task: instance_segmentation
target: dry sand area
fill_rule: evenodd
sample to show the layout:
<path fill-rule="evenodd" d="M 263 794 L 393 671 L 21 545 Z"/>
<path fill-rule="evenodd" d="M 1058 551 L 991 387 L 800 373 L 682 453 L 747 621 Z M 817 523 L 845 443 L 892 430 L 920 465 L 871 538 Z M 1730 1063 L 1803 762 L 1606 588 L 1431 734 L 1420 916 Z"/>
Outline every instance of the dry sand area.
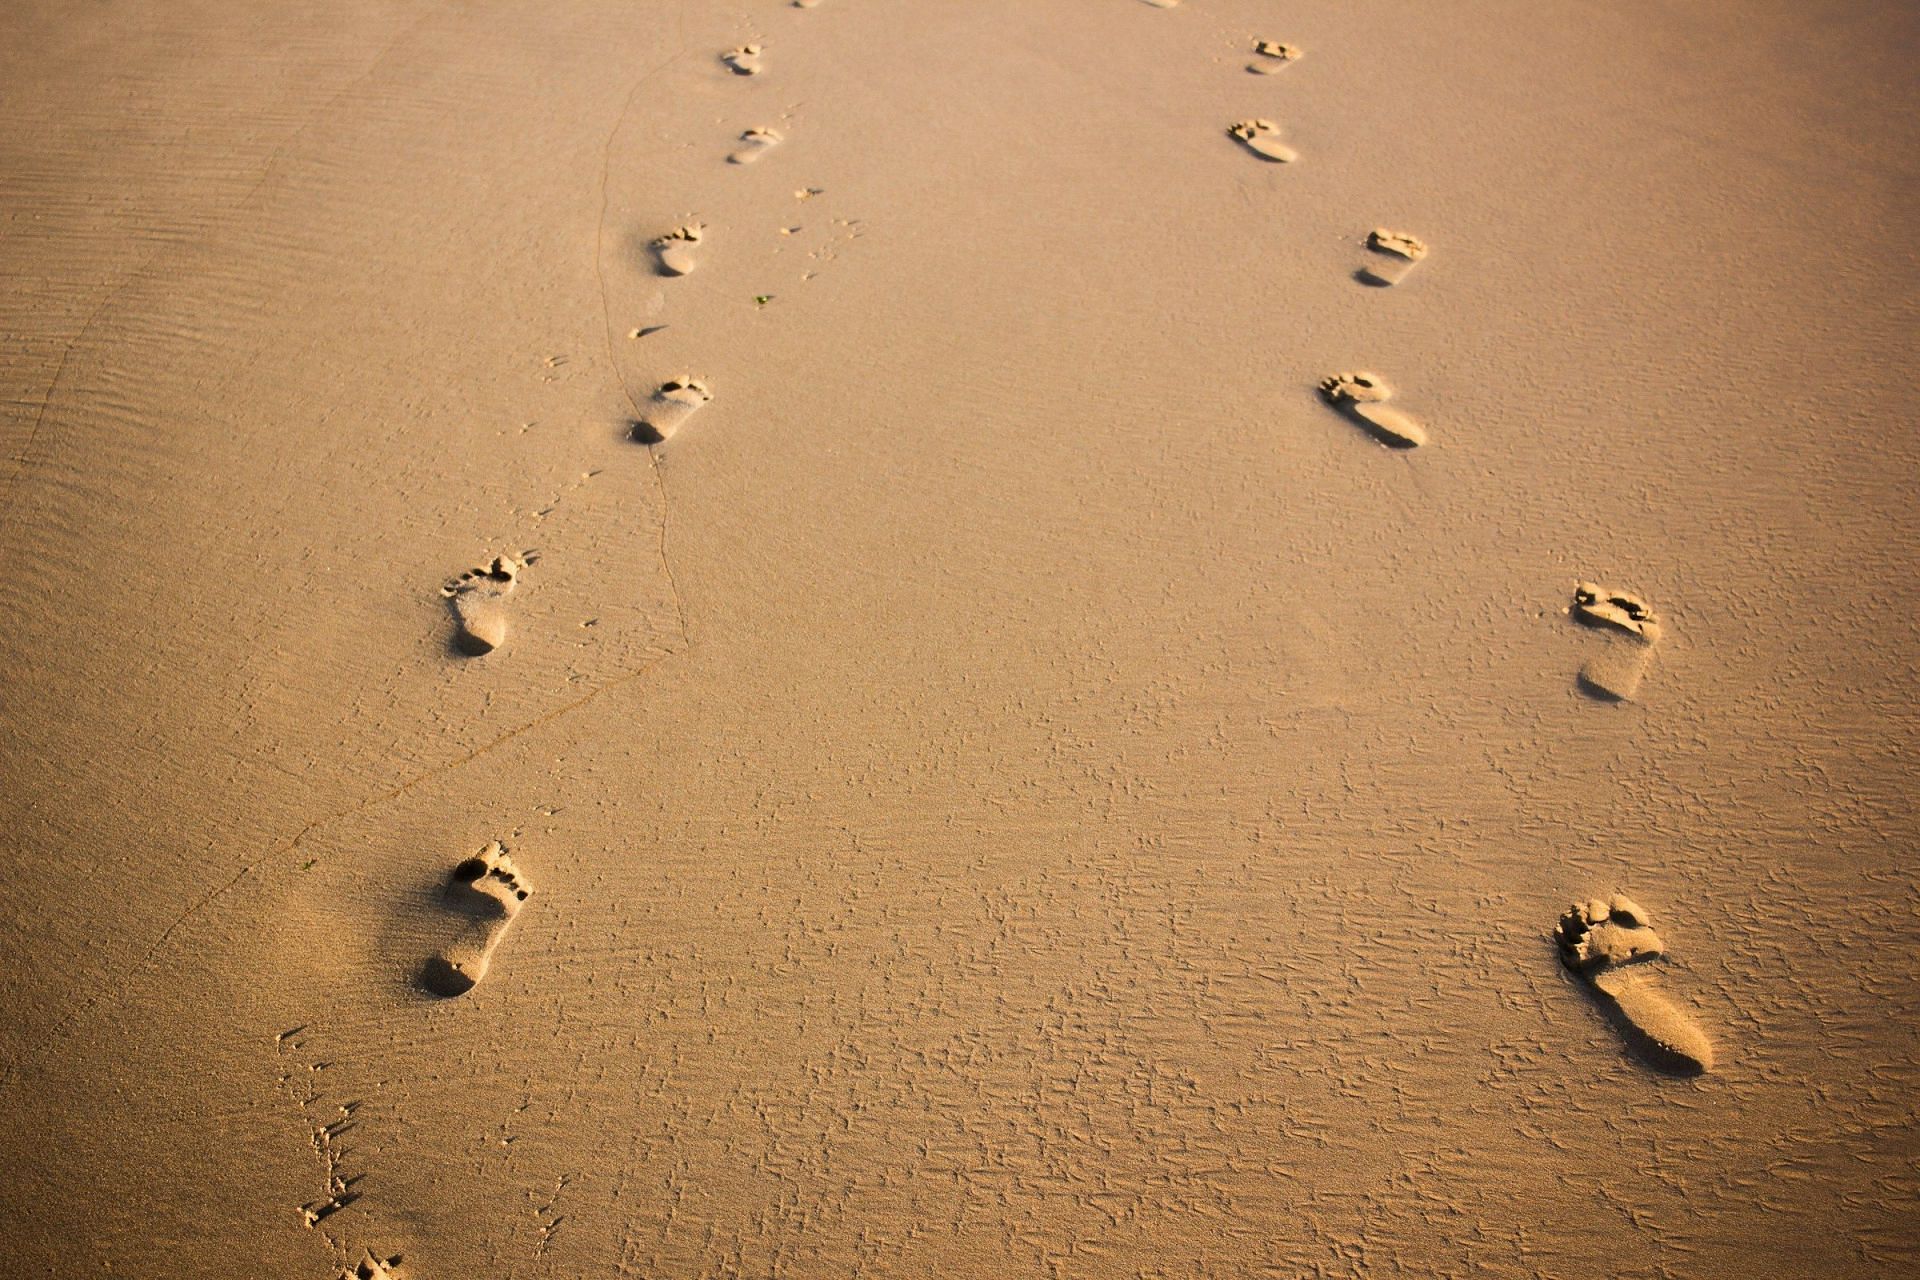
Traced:
<path fill-rule="evenodd" d="M 1920 11 L 1898 0 L 1415 4 L 1385 0 L 550 0 L 19 1 L 0 14 L 0 606 L 0 1251 L 7 1276 L 456 1280 L 610 1277 L 1878 1277 L 1920 1274 L 1920 787 L 1915 784 L 1920 395 L 1915 392 Z"/>

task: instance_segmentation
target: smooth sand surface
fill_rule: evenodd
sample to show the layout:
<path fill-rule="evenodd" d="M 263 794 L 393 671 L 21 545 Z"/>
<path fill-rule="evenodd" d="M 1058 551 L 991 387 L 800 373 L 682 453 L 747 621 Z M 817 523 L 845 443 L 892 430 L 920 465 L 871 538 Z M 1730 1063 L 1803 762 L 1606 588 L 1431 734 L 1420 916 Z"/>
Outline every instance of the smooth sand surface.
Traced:
<path fill-rule="evenodd" d="M 1057 0 L 301 4 L 29 0 L 0 14 L 0 382 L 0 924 L 0 1229 L 10 1275 L 495 1277 L 1884 1276 L 1919 1270 L 1913 1101 L 1920 1093 L 1913 581 L 1916 564 L 1916 11 L 1895 2 L 1720 5 Z M 1620 892 L 1647 906 L 1666 946 L 1633 967 L 1712 1049 L 1712 1071 L 1675 1075 L 1631 1052 L 1594 982 L 1559 963 L 1557 913 Z M 1606 583 L 1659 610 L 1658 654 L 1627 700 L 1594 696 L 1582 668 L 1644 643 L 1570 618 L 1574 582 Z M 1321 400 L 1321 377 L 1380 369 L 1432 441 L 1394 451 Z M 1434 246 L 1402 288 L 1356 281 L 1383 226 Z M 1262 163 L 1226 131 L 1273 120 L 1298 163 Z M 1279 76 L 1247 74 L 1258 40 L 1312 51 Z M 485 956 L 477 986 L 435 991 L 427 966 Z M 693 272 L 675 275 L 655 241 L 694 225 Z M 462 608 L 485 603 L 487 645 L 461 642 Z"/>

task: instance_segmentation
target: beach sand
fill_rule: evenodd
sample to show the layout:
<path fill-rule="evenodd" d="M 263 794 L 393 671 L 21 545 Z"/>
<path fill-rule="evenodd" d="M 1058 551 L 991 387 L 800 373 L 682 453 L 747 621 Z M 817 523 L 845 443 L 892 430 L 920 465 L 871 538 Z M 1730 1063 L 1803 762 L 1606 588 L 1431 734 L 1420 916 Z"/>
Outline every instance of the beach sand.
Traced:
<path fill-rule="evenodd" d="M 1884 1276 L 1920 1271 L 1916 625 L 1896 595 L 1916 570 L 1916 12 L 1898 3 L 1540 6 L 1184 0 L 339 3 L 285 7 L 117 0 L 0 14 L 0 318 L 0 804 L 0 1229 L 11 1274 L 57 1276 L 721 1277 Z"/>

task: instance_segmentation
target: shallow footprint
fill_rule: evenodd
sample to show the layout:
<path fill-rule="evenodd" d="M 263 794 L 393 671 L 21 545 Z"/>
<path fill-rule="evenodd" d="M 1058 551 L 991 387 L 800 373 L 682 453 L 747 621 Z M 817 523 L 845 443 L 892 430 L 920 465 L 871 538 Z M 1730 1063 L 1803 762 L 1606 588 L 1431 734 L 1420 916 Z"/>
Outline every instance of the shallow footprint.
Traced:
<path fill-rule="evenodd" d="M 695 222 L 683 225 L 654 239 L 649 245 L 655 254 L 661 273 L 670 276 L 683 276 L 691 273 L 697 266 L 694 250 L 703 237 L 705 229 L 703 224 Z"/>
<path fill-rule="evenodd" d="M 1574 601 L 1568 612 L 1583 625 L 1609 633 L 1604 652 L 1587 661 L 1579 671 L 1579 683 L 1589 694 L 1614 701 L 1632 701 L 1649 667 L 1662 633 L 1660 623 L 1647 603 L 1631 593 L 1600 586 L 1590 582 L 1578 582 L 1575 588 Z"/>
<path fill-rule="evenodd" d="M 1246 70 L 1255 74 L 1270 75 L 1282 70 L 1301 56 L 1301 50 L 1297 47 L 1280 42 L 1262 40 L 1255 43 L 1255 60 L 1247 64 Z"/>
<path fill-rule="evenodd" d="M 1413 448 L 1427 443 L 1428 437 L 1424 427 L 1412 417 L 1386 403 L 1395 394 L 1382 378 L 1369 372 L 1358 371 L 1331 375 L 1321 380 L 1317 388 L 1328 403 L 1366 429 L 1383 443 L 1396 448 Z"/>
<path fill-rule="evenodd" d="M 536 558 L 529 553 L 519 557 L 497 556 L 484 565 L 466 571 L 443 586 L 442 593 L 448 600 L 456 622 L 455 645 L 460 651 L 474 657 L 487 653 L 505 643 L 508 627 L 506 600 L 515 590 L 520 575 Z"/>
<path fill-rule="evenodd" d="M 1358 278 L 1371 285 L 1388 287 L 1402 282 L 1427 255 L 1429 250 L 1425 242 L 1409 234 L 1376 228 L 1368 235 L 1368 248 L 1379 256 L 1360 269 Z"/>
<path fill-rule="evenodd" d="M 751 163 L 765 152 L 783 141 L 783 135 L 773 129 L 756 127 L 745 130 L 740 137 L 741 146 L 727 157 L 730 163 L 741 165 Z"/>
<path fill-rule="evenodd" d="M 477 854 L 462 861 L 453 869 L 443 895 L 450 909 L 464 918 L 460 932 L 444 951 L 428 960 L 420 979 L 425 987 L 437 995 L 452 997 L 467 992 L 487 975 L 494 952 L 531 892 L 503 846 L 494 840 Z"/>
<path fill-rule="evenodd" d="M 759 74 L 763 68 L 761 61 L 762 47 L 755 44 L 742 46 L 722 54 L 721 59 L 735 74 L 748 76 Z"/>
<path fill-rule="evenodd" d="M 688 418 L 711 400 L 712 396 L 705 384 L 696 379 L 684 376 L 664 382 L 656 391 L 647 404 L 644 416 L 632 432 L 635 439 L 648 444 L 659 443 L 669 438 Z"/>
<path fill-rule="evenodd" d="M 1663 993 L 1657 980 L 1642 966 L 1666 953 L 1664 943 L 1650 925 L 1647 913 L 1624 895 L 1615 895 L 1609 902 L 1597 899 L 1571 905 L 1556 927 L 1555 936 L 1563 963 L 1596 993 L 1633 1048 L 1662 1070 L 1693 1075 L 1712 1069 L 1715 1054 L 1709 1038 L 1687 1012 Z"/>
<path fill-rule="evenodd" d="M 1298 158 L 1299 153 L 1279 140 L 1280 128 L 1276 123 L 1262 119 L 1249 119 L 1232 124 L 1227 132 L 1254 154 L 1266 160 L 1284 163 L 1290 162 Z"/>

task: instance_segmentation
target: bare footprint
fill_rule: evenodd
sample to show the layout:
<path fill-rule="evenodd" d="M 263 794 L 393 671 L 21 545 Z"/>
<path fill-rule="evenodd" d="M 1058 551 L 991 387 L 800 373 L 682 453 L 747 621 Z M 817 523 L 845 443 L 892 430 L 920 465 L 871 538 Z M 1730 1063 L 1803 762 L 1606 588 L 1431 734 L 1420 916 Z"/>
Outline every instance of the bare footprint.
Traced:
<path fill-rule="evenodd" d="M 1695 1074 L 1712 1069 L 1715 1057 L 1710 1039 L 1686 1011 L 1663 993 L 1658 982 L 1644 966 L 1666 953 L 1663 941 L 1650 926 L 1648 913 L 1622 894 L 1607 901 L 1596 899 L 1570 906 L 1554 932 L 1563 963 L 1596 993 L 1633 1048 L 1658 1067 L 1676 1073 Z"/>
<path fill-rule="evenodd" d="M 1383 443 L 1395 448 L 1413 448 L 1427 443 L 1428 437 L 1424 427 L 1410 416 L 1386 403 L 1395 394 L 1384 380 L 1371 372 L 1358 371 L 1331 375 L 1321 380 L 1317 388 L 1328 403 L 1366 429 Z"/>
<path fill-rule="evenodd" d="M 403 1260 L 401 1255 L 393 1255 L 383 1258 L 369 1250 L 365 1251 L 362 1260 L 352 1268 L 341 1273 L 339 1280 L 399 1280 L 400 1274 L 399 1267 Z"/>
<path fill-rule="evenodd" d="M 671 437 L 686 420 L 711 400 L 712 396 L 705 384 L 696 379 L 684 376 L 664 382 L 650 399 L 645 409 L 645 416 L 636 426 L 633 433 L 635 439 L 648 444 L 659 443 Z"/>
<path fill-rule="evenodd" d="M 738 165 L 751 163 L 783 140 L 783 135 L 773 129 L 756 127 L 745 130 L 740 137 L 741 146 L 727 157 L 729 162 Z"/>
<path fill-rule="evenodd" d="M 1584 663 L 1579 673 L 1579 684 L 1592 695 L 1614 701 L 1632 701 L 1652 661 L 1653 650 L 1662 636 L 1661 625 L 1649 606 L 1634 594 L 1579 581 L 1569 613 L 1583 625 L 1608 633 L 1603 652 Z"/>
<path fill-rule="evenodd" d="M 1297 47 L 1285 43 L 1261 40 L 1254 46 L 1255 58 L 1245 69 L 1255 74 L 1270 75 L 1284 69 L 1301 56 L 1302 51 Z"/>
<path fill-rule="evenodd" d="M 443 895 L 450 909 L 463 918 L 462 928 L 446 949 L 428 961 L 420 978 L 424 986 L 435 994 L 451 997 L 465 993 L 485 977 L 497 947 L 531 892 L 503 846 L 496 840 L 454 867 Z"/>
<path fill-rule="evenodd" d="M 506 600 L 515 590 L 520 574 L 538 558 L 528 552 L 519 557 L 507 555 L 497 556 L 482 566 L 467 570 L 443 586 L 442 593 L 448 600 L 456 623 L 455 644 L 460 651 L 474 657 L 487 653 L 504 643 L 508 629 Z"/>
<path fill-rule="evenodd" d="M 680 226 L 654 239 L 650 244 L 658 262 L 661 274 L 678 277 L 690 274 L 698 265 L 694 250 L 704 237 L 705 228 L 703 224 L 696 222 Z"/>
<path fill-rule="evenodd" d="M 1262 119 L 1250 119 L 1238 122 L 1229 127 L 1228 133 L 1254 154 L 1266 160 L 1284 163 L 1297 159 L 1299 153 L 1279 140 L 1280 128 L 1276 123 Z"/>
<path fill-rule="evenodd" d="M 1376 228 L 1368 235 L 1368 248 L 1378 256 L 1357 272 L 1359 280 L 1382 288 L 1401 283 L 1428 254 L 1427 244 L 1413 235 Z"/>
<path fill-rule="evenodd" d="M 764 68 L 761 62 L 762 46 L 753 44 L 730 50 L 721 55 L 721 60 L 736 74 L 746 76 L 759 74 Z"/>

